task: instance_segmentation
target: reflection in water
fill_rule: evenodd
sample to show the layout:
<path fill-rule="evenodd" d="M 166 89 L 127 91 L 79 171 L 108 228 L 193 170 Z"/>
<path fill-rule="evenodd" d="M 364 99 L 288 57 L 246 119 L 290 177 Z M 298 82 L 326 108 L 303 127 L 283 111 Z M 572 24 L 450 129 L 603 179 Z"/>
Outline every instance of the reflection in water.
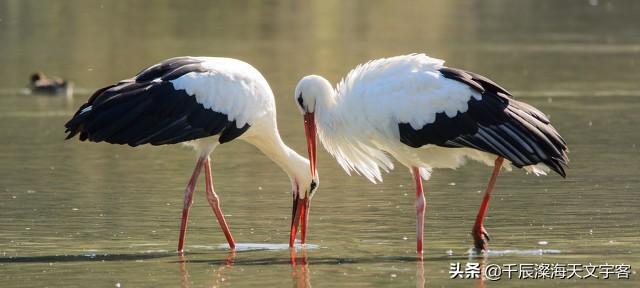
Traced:
<path fill-rule="evenodd" d="M 230 273 L 232 269 L 235 262 L 235 251 L 231 250 L 225 259 L 218 268 L 214 270 L 215 272 L 213 275 L 212 284 L 208 287 L 220 287 L 223 283 L 229 279 L 226 275 Z M 181 279 L 181 287 L 186 288 L 191 287 L 191 280 L 190 282 L 187 266 L 188 261 L 183 254 L 179 254 L 180 271 Z"/>
<path fill-rule="evenodd" d="M 421 287 L 426 287 L 425 273 L 424 268 L 424 262 L 421 256 L 418 256 L 418 258 L 416 261 L 416 288 Z"/>
<path fill-rule="evenodd" d="M 479 278 L 475 280 L 476 287 L 480 288 L 484 288 L 485 286 L 486 277 L 485 272 L 485 267 L 487 259 L 487 254 L 483 254 L 481 258 L 478 260 L 479 264 L 480 273 Z"/>
<path fill-rule="evenodd" d="M 229 279 L 225 277 L 225 274 L 227 274 L 231 271 L 233 266 L 235 262 L 235 251 L 231 250 L 225 260 L 223 264 L 217 269 L 215 274 L 214 275 L 213 282 L 214 284 L 210 287 L 217 287 L 221 286 L 223 282 Z"/>
<path fill-rule="evenodd" d="M 298 259 L 295 249 L 291 249 L 290 252 L 291 265 L 293 270 L 291 274 L 292 280 L 296 287 L 308 288 L 311 287 L 311 275 L 310 271 L 308 258 L 306 254 L 306 249 L 303 248 L 300 253 L 300 257 Z M 416 288 L 422 287 L 426 287 L 426 283 L 424 265 L 423 257 L 420 255 L 415 259 L 416 265 L 416 282 L 415 284 Z M 480 287 L 485 287 L 481 278 L 478 283 Z"/>
<path fill-rule="evenodd" d="M 298 264 L 296 261 L 296 251 L 293 247 L 291 250 L 290 248 L 291 265 L 293 270 L 291 274 L 293 280 L 296 287 L 301 288 L 299 287 L 307 288 L 311 287 L 310 272 L 306 252 L 306 248 L 302 248 L 300 255 L 300 260 Z"/>
<path fill-rule="evenodd" d="M 191 287 L 189 280 L 188 269 L 187 271 L 186 264 L 186 260 L 183 253 L 179 253 L 180 272 L 181 278 L 181 287 L 185 288 L 187 287 Z"/>

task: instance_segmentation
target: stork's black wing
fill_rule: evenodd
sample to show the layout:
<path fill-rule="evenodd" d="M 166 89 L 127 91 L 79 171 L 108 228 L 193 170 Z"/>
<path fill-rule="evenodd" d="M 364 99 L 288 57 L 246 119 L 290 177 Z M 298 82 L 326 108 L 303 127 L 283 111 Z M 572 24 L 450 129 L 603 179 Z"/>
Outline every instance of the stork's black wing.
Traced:
<path fill-rule="evenodd" d="M 414 148 L 429 144 L 447 147 L 468 147 L 501 156 L 509 160 L 518 167 L 543 163 L 562 176 L 566 176 L 563 166 L 568 162 L 566 143 L 542 112 L 527 104 L 510 98 L 510 93 L 486 77 L 473 73 L 454 68 L 442 67 L 439 72 L 445 77 L 465 84 L 482 95 L 480 100 L 470 96 L 467 111 L 450 118 L 443 112 L 437 114 L 435 121 L 416 130 L 408 123 L 399 123 L 401 142 Z"/>
<path fill-rule="evenodd" d="M 96 91 L 65 125 L 68 139 L 78 134 L 81 141 L 105 142 L 135 146 L 149 143 L 153 145 L 171 144 L 220 134 L 219 143 L 227 142 L 241 135 L 249 128 L 249 123 L 238 129 L 236 122 L 229 119 L 228 115 L 215 111 L 215 107 L 208 109 L 198 102 L 195 96 L 187 94 L 185 90 L 177 90 L 171 81 L 191 72 L 201 73 L 208 71 L 201 64 L 202 60 L 192 57 L 179 57 L 166 60 L 142 71 L 135 77 L 101 89 Z"/>

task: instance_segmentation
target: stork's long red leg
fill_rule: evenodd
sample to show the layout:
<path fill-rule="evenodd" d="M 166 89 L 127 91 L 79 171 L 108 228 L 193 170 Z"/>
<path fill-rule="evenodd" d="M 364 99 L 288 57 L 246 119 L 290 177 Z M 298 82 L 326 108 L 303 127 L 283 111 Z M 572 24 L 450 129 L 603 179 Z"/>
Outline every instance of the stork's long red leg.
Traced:
<path fill-rule="evenodd" d="M 490 199 L 491 194 L 494 188 L 497 176 L 498 176 L 503 163 L 504 158 L 498 157 L 495 161 L 493 171 L 485 192 L 480 208 L 477 215 L 475 223 L 472 230 L 472 235 L 474 239 L 474 244 L 475 248 L 479 251 L 486 251 L 488 247 L 489 235 L 485 229 L 483 223 L 485 215 Z"/>
<path fill-rule="evenodd" d="M 416 211 L 416 226 L 417 252 L 420 257 L 423 252 L 423 242 L 424 220 L 424 214 L 426 206 L 425 199 L 423 191 L 422 180 L 418 167 L 413 167 L 412 170 L 413 174 L 416 184 L 416 199 L 415 203 Z"/>
<path fill-rule="evenodd" d="M 184 193 L 183 208 L 179 239 L 177 252 L 181 253 L 183 252 L 185 236 L 187 228 L 187 224 L 188 220 L 189 210 L 193 202 L 193 194 L 197 180 L 202 168 L 204 161 L 206 157 L 199 157 L 191 177 L 187 185 Z"/>
<path fill-rule="evenodd" d="M 220 207 L 219 203 L 219 199 L 213 188 L 213 182 L 209 157 L 206 157 L 204 164 L 206 183 L 206 189 L 207 199 L 216 217 L 218 222 L 221 227 L 229 245 L 230 249 L 235 249 L 235 242 L 232 236 L 225 219 Z"/>

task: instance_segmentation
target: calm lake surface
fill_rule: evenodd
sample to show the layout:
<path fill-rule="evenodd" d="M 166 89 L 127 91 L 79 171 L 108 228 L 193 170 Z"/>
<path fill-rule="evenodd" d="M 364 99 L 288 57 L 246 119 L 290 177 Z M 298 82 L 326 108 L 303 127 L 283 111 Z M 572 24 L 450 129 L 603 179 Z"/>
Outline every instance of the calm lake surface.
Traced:
<path fill-rule="evenodd" d="M 0 252 L 0 282 L 2 287 L 283 287 L 389 286 L 472 287 L 566 287 L 639 287 L 640 245 L 640 9 L 639 1 L 361 1 L 189 1 L 0 1 Z M 293 91 L 300 76 L 316 73 L 336 82 L 357 64 L 371 59 L 420 51 L 447 60 L 448 65 L 488 75 L 523 100 L 545 111 L 569 144 L 571 161 L 567 180 L 555 175 L 537 177 L 516 171 L 500 175 L 485 225 L 492 237 L 490 254 L 484 259 L 469 258 L 470 232 L 491 168 L 474 163 L 457 170 L 437 170 L 425 185 L 427 201 L 424 262 L 415 261 L 414 188 L 412 178 L 403 166 L 386 175 L 383 184 L 373 185 L 361 177 L 348 177 L 324 150 L 319 150 L 320 189 L 313 200 L 306 262 L 291 266 L 287 246 L 291 207 L 290 184 L 285 174 L 254 147 L 240 141 L 220 146 L 213 155 L 213 178 L 231 229 L 241 248 L 232 255 L 219 245 L 226 243 L 205 199 L 203 181 L 196 189 L 184 258 L 175 254 L 184 188 L 194 164 L 194 153 L 180 145 L 134 148 L 64 140 L 63 125 L 94 90 L 130 76 L 164 58 L 182 55 L 226 56 L 245 60 L 263 72 L 277 97 L 279 126 L 285 142 L 306 155 L 302 118 L 293 103 Z M 451 262 L 492 264 L 565 263 L 631 265 L 630 279 L 512 280 L 489 281 L 448 279 Z M 71 79 L 77 85 L 74 100 L 23 95 L 30 73 L 37 70 Z"/>

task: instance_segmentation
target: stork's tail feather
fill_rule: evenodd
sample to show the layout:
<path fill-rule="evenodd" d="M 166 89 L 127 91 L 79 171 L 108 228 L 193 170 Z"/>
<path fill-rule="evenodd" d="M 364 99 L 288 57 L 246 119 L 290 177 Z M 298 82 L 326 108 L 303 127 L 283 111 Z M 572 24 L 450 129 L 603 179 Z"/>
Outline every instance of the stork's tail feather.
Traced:
<path fill-rule="evenodd" d="M 507 159 L 515 166 L 520 168 L 539 164 L 543 164 L 563 177 L 567 177 L 564 169 L 569 161 L 567 154 L 568 149 L 566 143 L 544 114 L 540 111 L 528 104 L 512 99 L 510 93 L 488 78 L 474 73 L 454 68 L 444 67 L 439 70 L 443 77 L 465 84 L 474 91 L 481 94 L 480 98 L 473 97 L 467 102 L 468 110 L 452 117 L 443 112 L 437 114 L 435 122 L 426 125 L 419 130 L 413 129 L 409 123 L 400 123 L 400 129 L 402 142 L 413 147 L 417 147 L 427 144 L 434 144 L 447 147 L 467 147 L 490 153 Z"/>
<path fill-rule="evenodd" d="M 69 133 L 68 134 L 65 139 L 66 140 L 73 138 L 75 136 L 82 131 L 82 124 L 83 124 L 86 117 L 86 115 L 77 115 L 77 114 L 65 124 L 65 129 L 66 127 L 65 133 Z M 81 135 L 80 140 L 84 141 L 83 137 Z"/>
<path fill-rule="evenodd" d="M 563 177 L 566 177 L 565 167 L 568 167 L 568 148 L 565 141 L 542 112 L 533 107 L 528 104 L 511 99 L 509 99 L 509 104 L 505 112 L 510 116 L 511 120 L 508 126 L 516 135 L 521 136 L 524 143 L 528 143 L 534 152 L 535 156 L 526 163 L 516 163 L 516 167 L 522 167 L 522 164 L 531 164 L 542 163 Z"/>
<path fill-rule="evenodd" d="M 110 85 L 95 91 L 85 104 L 83 104 L 69 121 L 65 125 L 65 133 L 69 133 L 68 134 L 65 139 L 66 140 L 70 139 L 80 133 L 80 140 L 84 142 L 87 138 L 86 133 L 83 133 L 84 129 L 83 125 L 91 113 L 93 107 L 92 106 L 97 97 L 101 95 L 105 91 L 118 85 Z M 125 81 L 120 82 L 124 83 Z"/>

